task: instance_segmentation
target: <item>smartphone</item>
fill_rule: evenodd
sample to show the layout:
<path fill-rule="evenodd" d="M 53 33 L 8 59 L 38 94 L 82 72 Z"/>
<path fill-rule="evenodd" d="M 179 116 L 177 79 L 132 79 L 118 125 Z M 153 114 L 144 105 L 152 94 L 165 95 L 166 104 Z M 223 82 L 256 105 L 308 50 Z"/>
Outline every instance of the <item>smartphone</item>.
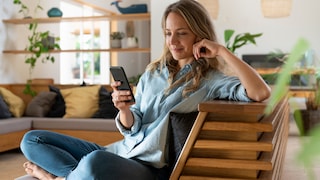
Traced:
<path fill-rule="evenodd" d="M 111 66 L 110 69 L 110 71 L 115 81 L 120 81 L 122 85 L 118 86 L 118 90 L 129 90 L 131 93 L 132 99 L 125 102 L 135 102 L 135 99 L 130 85 L 128 81 L 127 77 L 123 68 L 124 67 L 118 66 Z"/>

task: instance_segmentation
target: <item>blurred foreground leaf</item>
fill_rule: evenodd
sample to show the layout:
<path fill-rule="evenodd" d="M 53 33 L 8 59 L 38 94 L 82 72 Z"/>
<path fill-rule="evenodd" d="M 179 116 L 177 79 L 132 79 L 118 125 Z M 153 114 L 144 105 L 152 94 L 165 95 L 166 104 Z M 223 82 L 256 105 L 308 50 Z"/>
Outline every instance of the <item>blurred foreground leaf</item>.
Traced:
<path fill-rule="evenodd" d="M 270 114 L 277 103 L 283 98 L 287 95 L 291 73 L 294 69 L 295 64 L 302 58 L 303 54 L 307 51 L 309 47 L 309 43 L 304 39 L 299 39 L 295 46 L 289 54 L 288 58 L 283 66 L 274 86 L 274 89 L 272 93 L 266 109 L 265 110 L 265 114 L 268 115 Z M 315 174 L 313 170 L 314 162 L 320 162 L 315 158 L 320 155 L 320 126 L 311 129 L 309 136 L 301 136 L 301 140 L 303 140 L 301 146 L 301 151 L 297 153 L 297 158 L 299 162 L 303 164 L 306 171 L 308 175 L 308 180 L 315 180 L 316 178 Z M 297 127 L 301 131 L 303 125 L 301 116 L 300 114 L 300 118 L 295 119 Z"/>
<path fill-rule="evenodd" d="M 265 110 L 265 114 L 269 115 L 272 111 L 275 106 L 288 92 L 288 88 L 290 80 L 291 74 L 291 73 L 294 69 L 296 62 L 298 62 L 309 47 L 309 43 L 304 39 L 299 39 L 295 46 L 294 47 L 289 54 L 288 58 L 285 62 L 285 63 L 282 67 L 275 84 L 274 89 L 272 93 L 266 109 Z"/>
<path fill-rule="evenodd" d="M 314 165 L 314 162 L 319 162 L 318 159 L 315 158 L 320 156 L 320 126 L 316 126 L 316 127 L 310 130 L 310 132 L 309 136 L 305 137 L 302 142 L 303 142 L 301 146 L 302 148 L 300 152 L 298 153 L 297 157 L 298 161 L 304 165 L 308 175 L 309 179 L 310 180 L 315 180 L 316 178 L 315 173 L 313 169 Z"/>

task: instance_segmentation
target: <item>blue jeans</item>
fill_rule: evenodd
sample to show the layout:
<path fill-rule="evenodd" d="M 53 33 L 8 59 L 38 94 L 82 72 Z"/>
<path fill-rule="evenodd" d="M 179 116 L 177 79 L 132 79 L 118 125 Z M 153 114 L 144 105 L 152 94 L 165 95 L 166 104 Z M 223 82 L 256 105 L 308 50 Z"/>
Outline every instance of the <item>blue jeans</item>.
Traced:
<path fill-rule="evenodd" d="M 105 147 L 89 142 L 69 136 L 49 131 L 41 130 L 33 130 L 26 133 L 23 138 L 21 144 L 21 150 L 27 159 L 55 176 L 64 177 L 69 180 L 108 180 L 119 179 L 124 180 L 128 179 L 133 180 L 138 179 L 136 180 L 168 179 L 167 169 L 157 169 L 146 165 L 136 160 L 124 158 L 112 153 L 105 151 Z"/>

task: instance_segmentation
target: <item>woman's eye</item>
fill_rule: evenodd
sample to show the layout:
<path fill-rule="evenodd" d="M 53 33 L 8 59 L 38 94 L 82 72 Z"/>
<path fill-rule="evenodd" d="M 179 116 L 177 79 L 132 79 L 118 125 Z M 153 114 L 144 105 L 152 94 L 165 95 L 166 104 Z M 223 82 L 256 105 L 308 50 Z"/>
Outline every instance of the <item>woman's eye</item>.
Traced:
<path fill-rule="evenodd" d="M 183 35 L 186 35 L 188 33 L 184 32 L 178 32 L 180 33 L 176 33 L 181 36 Z"/>
<path fill-rule="evenodd" d="M 183 36 L 189 34 L 186 32 L 177 32 L 176 31 L 175 36 Z M 173 35 L 171 32 L 167 32 L 166 31 L 165 36 L 169 37 Z"/>

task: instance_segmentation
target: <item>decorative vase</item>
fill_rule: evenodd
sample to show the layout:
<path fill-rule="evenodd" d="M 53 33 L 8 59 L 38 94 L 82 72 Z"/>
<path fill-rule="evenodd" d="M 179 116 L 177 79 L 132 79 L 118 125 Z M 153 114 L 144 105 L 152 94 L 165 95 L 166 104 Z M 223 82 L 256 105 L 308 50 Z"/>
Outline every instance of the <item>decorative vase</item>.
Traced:
<path fill-rule="evenodd" d="M 59 8 L 54 7 L 50 9 L 47 13 L 48 17 L 62 17 L 63 13 L 62 12 Z"/>
<path fill-rule="evenodd" d="M 121 48 L 121 40 L 119 39 L 112 39 L 114 40 L 110 40 L 110 47 L 113 48 Z"/>
<path fill-rule="evenodd" d="M 138 47 L 138 41 L 137 37 L 128 37 L 127 40 L 127 47 L 129 48 L 133 48 Z"/>

